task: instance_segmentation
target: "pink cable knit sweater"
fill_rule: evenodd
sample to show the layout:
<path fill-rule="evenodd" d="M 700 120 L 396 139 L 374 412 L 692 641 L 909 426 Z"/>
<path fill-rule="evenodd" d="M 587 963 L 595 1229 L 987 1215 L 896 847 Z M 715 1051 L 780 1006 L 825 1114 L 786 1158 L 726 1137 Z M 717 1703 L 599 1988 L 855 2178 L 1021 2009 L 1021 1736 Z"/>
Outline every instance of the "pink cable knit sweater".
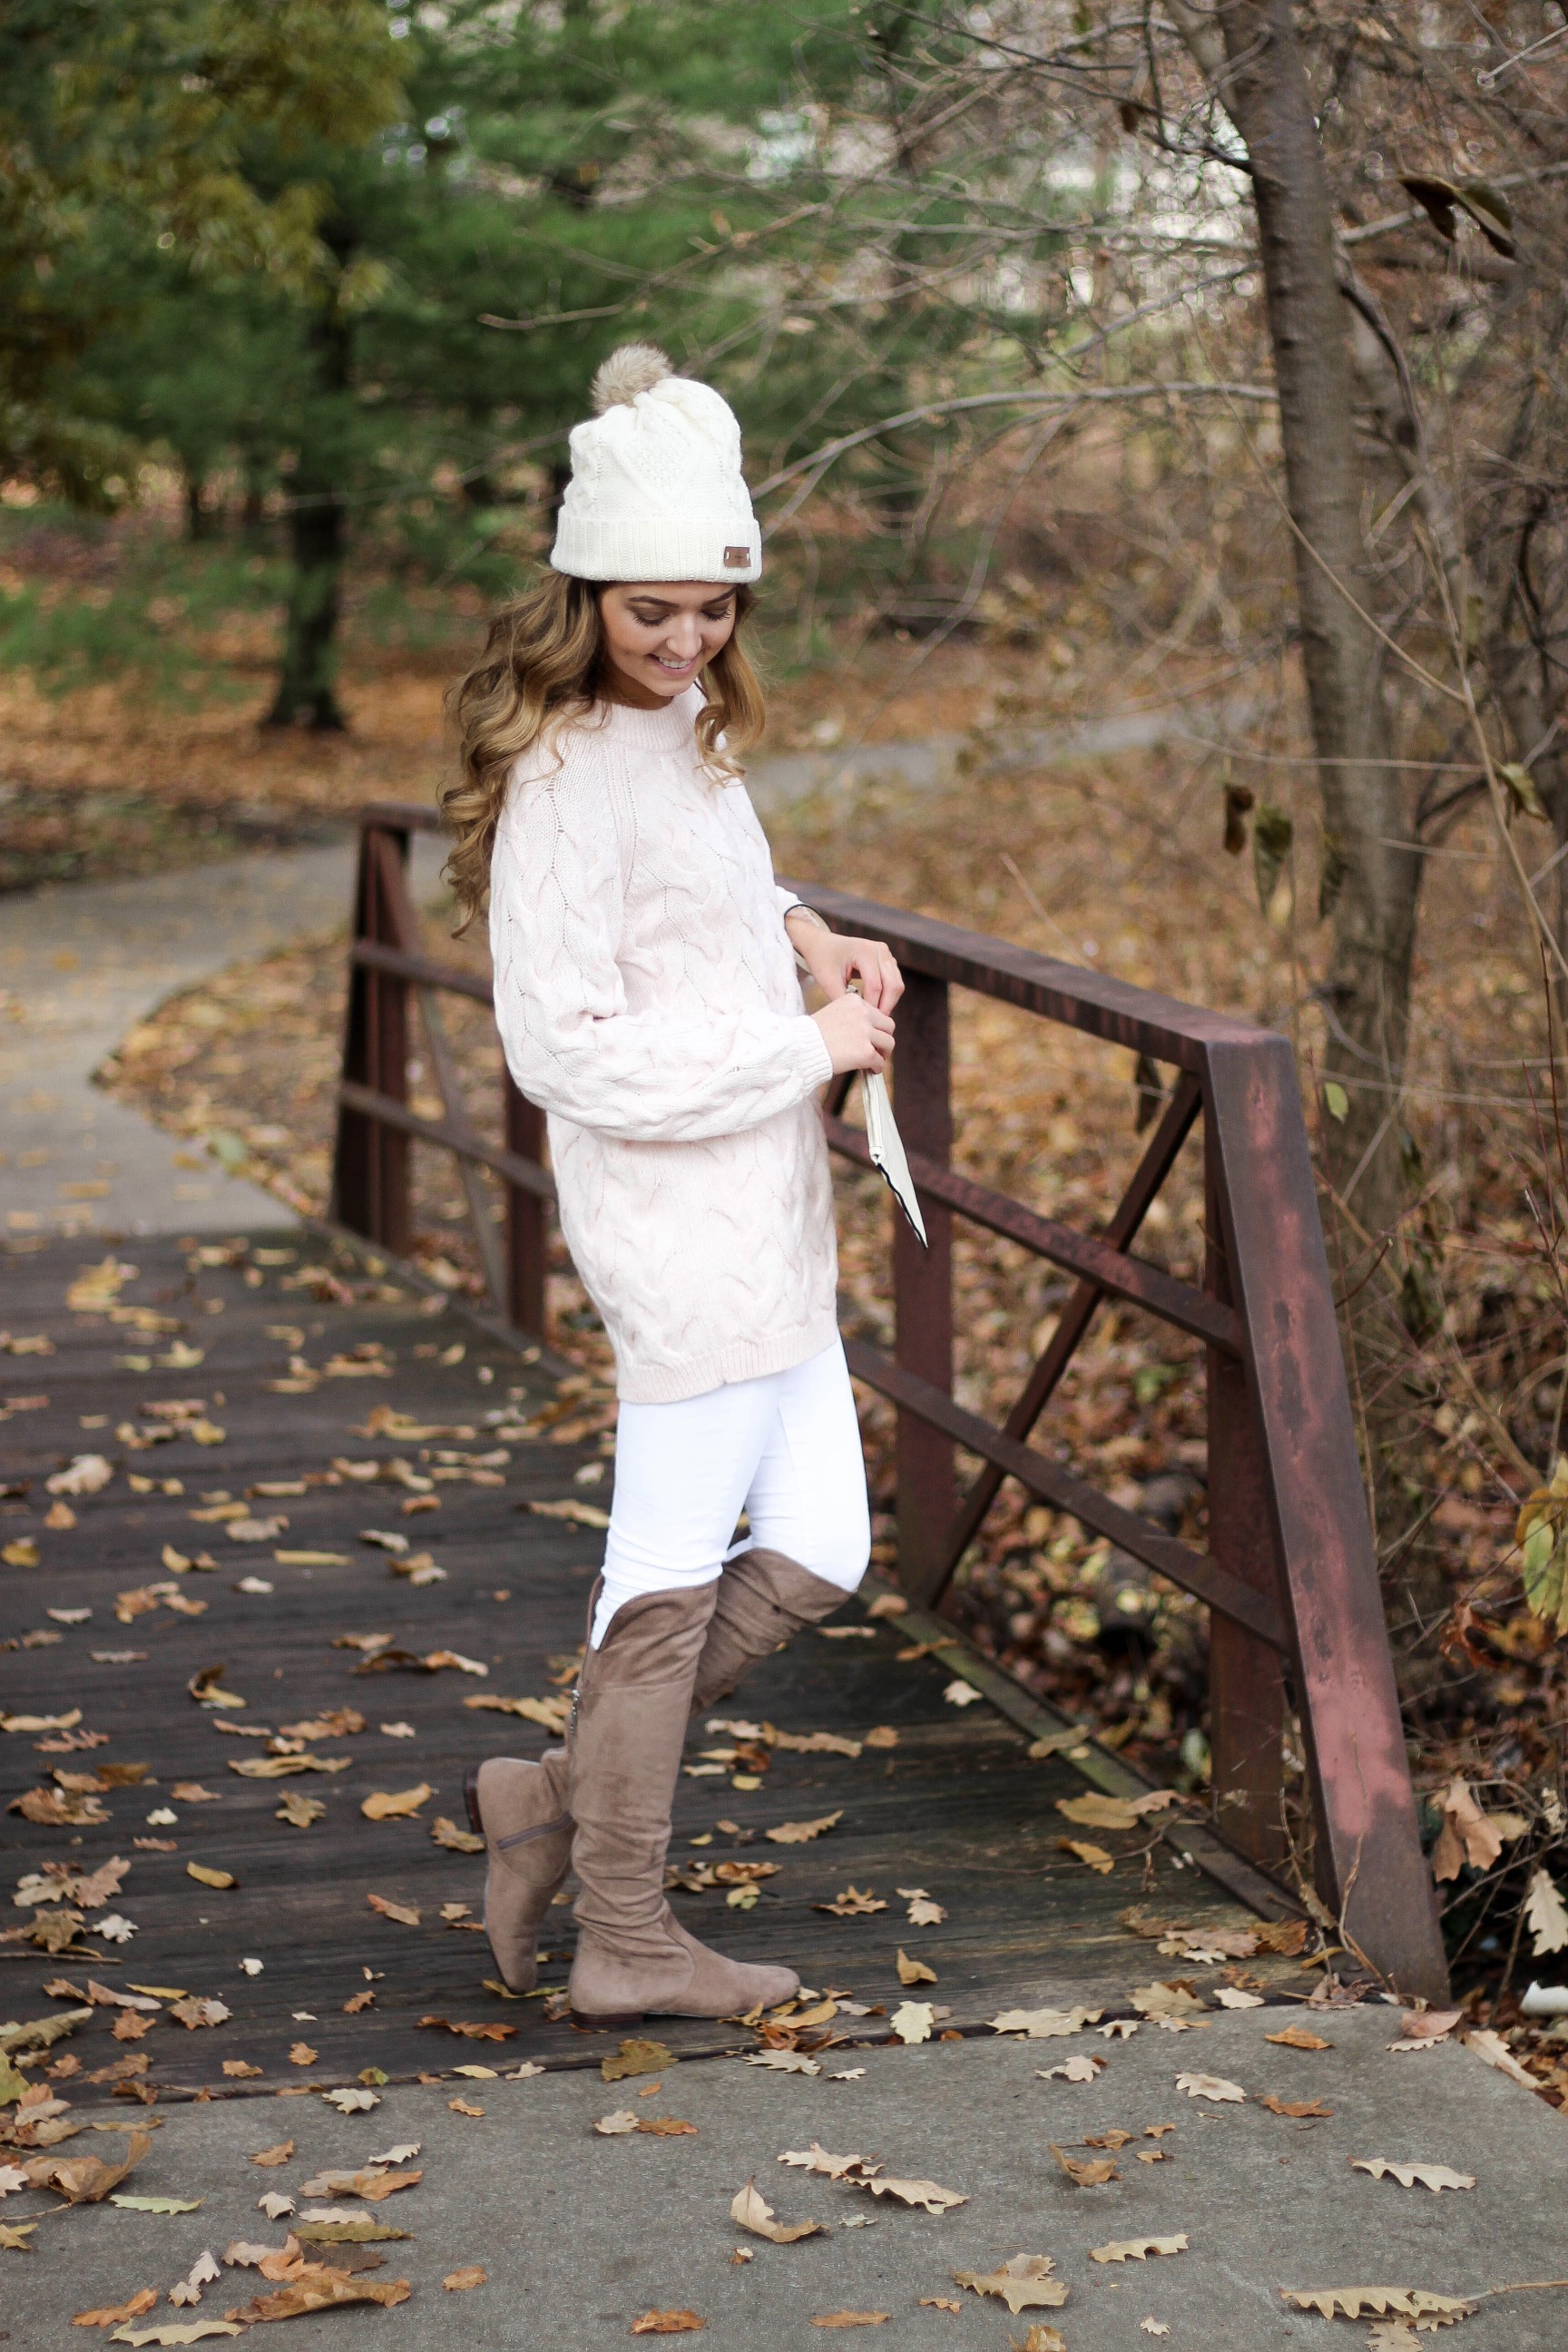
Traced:
<path fill-rule="evenodd" d="M 664 711 L 608 705 L 519 761 L 494 844 L 489 920 L 497 1019 L 509 1066 L 522 1094 L 546 1109 L 563 1237 L 613 1342 L 623 1399 L 669 1402 L 799 1363 L 836 1338 L 837 1253 L 826 1150 L 813 1093 L 831 1074 L 830 1054 L 804 1004 L 783 917 L 795 899 L 774 884 L 768 845 L 743 784 L 714 782 L 702 771 L 693 727 L 704 698 L 695 686 Z"/>

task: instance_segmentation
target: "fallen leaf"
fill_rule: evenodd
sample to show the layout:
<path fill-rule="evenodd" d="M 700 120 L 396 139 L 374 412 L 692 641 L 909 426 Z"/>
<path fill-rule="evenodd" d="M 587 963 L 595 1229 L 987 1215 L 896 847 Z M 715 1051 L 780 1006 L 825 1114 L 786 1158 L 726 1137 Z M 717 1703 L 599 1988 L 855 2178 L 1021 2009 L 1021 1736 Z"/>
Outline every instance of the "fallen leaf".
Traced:
<path fill-rule="evenodd" d="M 1136 1802 L 1095 1792 L 1078 1798 L 1058 1800 L 1056 1809 L 1075 1825 L 1110 1831 L 1131 1831 L 1139 1825 L 1141 1816 Z"/>
<path fill-rule="evenodd" d="M 514 2026 L 497 2022 L 473 2022 L 455 2021 L 435 2014 L 425 2014 L 417 2021 L 421 2028 L 445 2030 L 463 2039 L 500 2042 L 514 2036 L 518 2029 Z M 607 2075 L 605 2079 L 616 2079 Z"/>
<path fill-rule="evenodd" d="M 989 2021 L 994 2031 L 1005 2033 L 1021 2033 L 1031 2039 L 1064 2037 L 1082 2031 L 1086 2025 L 1099 2021 L 1102 2011 L 1076 2006 L 1068 2011 L 1044 2009 L 1032 2011 L 1016 2010 L 1003 2012 Z"/>
<path fill-rule="evenodd" d="M 129 2137 L 125 2156 L 119 2164 L 110 2164 L 91 2157 L 70 2158 L 46 2157 L 34 2159 L 24 2168 L 32 2186 L 52 2189 L 68 2205 L 102 2201 L 151 2151 L 153 2141 L 150 2133 L 137 2132 Z"/>
<path fill-rule="evenodd" d="M 1433 1877 L 1438 1884 L 1456 1879 L 1465 1864 L 1481 1871 L 1489 1870 L 1500 1857 L 1504 1841 L 1500 1831 L 1479 1806 L 1463 1777 L 1456 1775 L 1434 1801 L 1441 1818 L 1441 1830 L 1432 1855 Z"/>
<path fill-rule="evenodd" d="M 295 2212 L 295 2200 L 276 2190 L 268 2190 L 258 2201 L 258 2207 L 273 2221 Z"/>
<path fill-rule="evenodd" d="M 1524 1923 L 1531 1932 L 1533 1955 L 1540 1957 L 1568 1948 L 1568 1907 L 1545 1869 L 1537 1867 L 1529 1882 L 1523 1911 Z"/>
<path fill-rule="evenodd" d="M 909 1903 L 908 1916 L 910 1926 L 921 1927 L 943 1924 L 948 1916 L 945 1908 L 928 1895 L 924 1889 L 900 1888 L 896 1892 Z"/>
<path fill-rule="evenodd" d="M 1131 1995 L 1132 2004 L 1143 2016 L 1157 2020 L 1173 2018 L 1182 2019 L 1203 2011 L 1205 2003 L 1184 1986 L 1157 1981 L 1136 1989 Z"/>
<path fill-rule="evenodd" d="M 960 2300 L 942 2296 L 920 2297 L 919 2307 L 937 2308 L 951 2314 L 961 2314 L 964 2307 Z"/>
<path fill-rule="evenodd" d="M 848 2178 L 848 2185 L 865 2189 L 876 2198 L 889 2196 L 902 2203 L 937 2216 L 969 2201 L 968 2197 L 950 2190 L 928 2179 L 906 2179 L 867 2171 Z"/>
<path fill-rule="evenodd" d="M 1158 2321 L 1151 2317 L 1146 2317 L 1139 2323 L 1141 2331 L 1155 2336 L 1164 2336 L 1170 2334 L 1169 2325 Z"/>
<path fill-rule="evenodd" d="M 1477 2307 L 1474 2302 L 1417 2288 L 1390 2287 L 1355 2287 L 1301 2290 L 1280 2288 L 1281 2297 L 1300 2310 L 1315 2312 L 1325 2317 L 1343 2316 L 1354 2319 L 1366 2315 L 1391 2315 L 1411 2319 L 1458 2319 L 1470 2315 Z"/>
<path fill-rule="evenodd" d="M 430 1827 L 431 1840 L 443 1849 L 466 1853 L 476 1853 L 485 1851 L 486 1842 L 482 1835 L 461 1828 L 447 1816 L 437 1816 Z"/>
<path fill-rule="evenodd" d="M 961 1678 L 955 1678 L 943 1688 L 942 1696 L 946 1702 L 956 1706 L 964 1707 L 980 1700 L 983 1695 L 973 1685 Z"/>
<path fill-rule="evenodd" d="M 1351 2159 L 1352 2168 L 1362 2170 L 1376 2179 L 1392 2177 L 1401 2185 L 1408 2188 L 1418 2183 L 1432 2191 L 1469 2189 L 1476 2186 L 1476 2176 L 1457 2172 L 1445 2165 L 1381 2159 Z"/>
<path fill-rule="evenodd" d="M 1142 2261 L 1152 2254 L 1173 2255 L 1187 2249 L 1188 2240 L 1184 2233 L 1162 2237 L 1148 2236 L 1110 2242 L 1101 2248 L 1090 2250 L 1090 2259 L 1100 2263 L 1123 2262 L 1130 2259 Z"/>
<path fill-rule="evenodd" d="M 420 1926 L 421 1916 L 419 1910 L 412 1906 L 398 1904 L 374 1894 L 368 1894 L 366 1898 L 369 1907 L 379 1915 L 411 1927 Z"/>
<path fill-rule="evenodd" d="M 1236 1987 L 1225 1986 L 1215 1991 L 1215 1998 L 1220 2006 L 1233 2010 L 1250 2009 L 1264 2005 L 1262 1996 Z"/>
<path fill-rule="evenodd" d="M 879 2326 L 887 2322 L 890 2316 L 889 2313 L 878 2311 L 853 2311 L 846 2309 L 832 2314 L 814 2315 L 810 2324 L 816 2327 L 835 2329 Z"/>
<path fill-rule="evenodd" d="M 375 1821 L 407 1817 L 416 1812 L 435 1792 L 431 1785 L 421 1782 L 417 1786 L 396 1792 L 374 1791 L 363 1800 L 361 1810 L 365 1818 Z"/>
<path fill-rule="evenodd" d="M 823 2071 L 816 2060 L 797 2053 L 770 2050 L 749 2053 L 743 2063 L 749 2065 L 773 2071 L 795 2073 L 816 2076 Z"/>
<path fill-rule="evenodd" d="M 11 2226 L 0 2223 L 0 2251 L 32 2252 L 27 2242 L 28 2238 L 38 2223 L 30 2221 Z"/>
<path fill-rule="evenodd" d="M 109 2201 L 122 2210 L 164 2215 L 183 2214 L 199 2210 L 204 2200 L 200 2199 L 191 2200 L 117 2192 L 111 2195 Z"/>
<path fill-rule="evenodd" d="M 321 1801 L 296 1791 L 290 1790 L 285 1793 L 274 1817 L 296 1828 L 308 1828 L 325 1814 L 326 1807 Z"/>
<path fill-rule="evenodd" d="M 888 1909 L 887 1901 L 875 1897 L 871 1890 L 858 1890 L 851 1884 L 832 1901 L 815 1905 L 814 1908 L 838 1917 L 868 1916 Z"/>
<path fill-rule="evenodd" d="M 452 2292 L 465 2292 L 488 2283 L 488 2273 L 481 2264 L 468 2264 L 444 2276 L 442 2283 L 444 2289 Z"/>
<path fill-rule="evenodd" d="M 1036 2071 L 1039 2079 L 1061 2079 L 1077 2084 L 1092 2083 L 1105 2063 L 1103 2059 L 1085 2053 L 1075 2053 L 1062 2063 L 1048 2069 Z"/>
<path fill-rule="evenodd" d="M 784 1844 L 798 1844 L 812 1841 L 834 1828 L 844 1816 L 841 1809 L 826 1816 L 811 1822 L 787 1822 L 763 1832 L 769 1842 Z M 877 1908 L 885 1908 L 886 1905 L 879 1905 Z"/>
<path fill-rule="evenodd" d="M 1003 2300 L 1015 2315 L 1026 2307 L 1062 2307 L 1068 2298 L 1068 2284 L 1051 2277 L 1055 2263 L 1052 2257 L 1019 2253 L 987 2274 L 970 2271 L 952 2273 L 953 2282 L 983 2296 L 991 2295 Z"/>
<path fill-rule="evenodd" d="M 894 2034 L 907 2045 L 929 2041 L 935 2018 L 935 2011 L 931 2003 L 905 2001 L 889 2017 L 889 2025 Z"/>
<path fill-rule="evenodd" d="M 343 2086 L 326 2090 L 322 2095 L 325 2103 L 334 2105 L 340 2113 L 346 2115 L 369 2111 L 380 2104 L 379 2095 L 370 2089 Z"/>
<path fill-rule="evenodd" d="M 422 2170 L 401 2171 L 373 2165 L 356 2171 L 326 2170 L 302 2184 L 298 2193 L 305 2198 L 328 2197 L 357 2198 L 368 2202 L 380 2202 L 396 2192 L 415 2186 L 423 2179 Z"/>
<path fill-rule="evenodd" d="M 603 2059 L 600 2071 L 603 2081 L 613 2082 L 637 2076 L 662 2073 L 677 2064 L 676 2057 L 665 2044 L 655 2041 L 635 2038 L 622 2041 L 618 2053 Z"/>
<path fill-rule="evenodd" d="M 896 1969 L 900 1983 L 907 1987 L 923 1983 L 934 1983 L 938 1981 L 937 1973 L 925 1963 L 909 1957 L 900 1947 L 897 1953 Z"/>
<path fill-rule="evenodd" d="M 739 2227 L 777 2244 L 790 2244 L 816 2234 L 829 2234 L 821 2223 L 812 2221 L 792 2225 L 784 2225 L 775 2221 L 773 2210 L 755 2188 L 754 2179 L 748 2181 L 733 2199 L 730 2210 L 730 2218 Z"/>
<path fill-rule="evenodd" d="M 1058 1839 L 1058 1843 L 1059 1849 L 1071 1853 L 1099 1874 L 1108 1874 L 1115 1868 L 1114 1857 L 1103 1848 L 1088 1842 L 1066 1839 Z"/>
<path fill-rule="evenodd" d="M 191 2322 L 164 2322 L 142 2329 L 130 2324 L 117 2328 L 108 2340 L 140 2347 L 149 2346 L 168 2347 L 187 2346 L 208 2338 L 237 2336 L 245 2331 L 240 2325 L 226 2320 L 205 2318 Z"/>
<path fill-rule="evenodd" d="M 275 2168 L 289 2161 L 295 2153 L 296 2142 L 290 2138 L 252 2155 L 248 2160 L 252 2165 L 264 2168 Z"/>
<path fill-rule="evenodd" d="M 1332 2044 L 1307 2029 L 1292 2024 L 1277 2033 L 1265 2035 L 1264 2039 L 1270 2043 L 1303 2051 L 1320 2051 L 1331 2048 Z"/>
<path fill-rule="evenodd" d="M 1496 2031 L 1477 2029 L 1468 2032 L 1463 2038 L 1465 2046 L 1475 2053 L 1483 2062 L 1496 2068 L 1521 2085 L 1533 2091 L 1540 2087 L 1535 2079 L 1516 2059 L 1500 2035 Z"/>
<path fill-rule="evenodd" d="M 784 2151 L 777 2159 L 781 2164 L 817 2173 L 833 2179 L 840 2179 L 856 2171 L 876 2170 L 876 2165 L 867 2168 L 866 2161 L 860 2155 L 837 2156 L 823 2149 L 819 2143 L 814 2140 L 807 2150 Z"/>
<path fill-rule="evenodd" d="M 407 2281 L 379 2282 L 350 2275 L 342 2271 L 317 2265 L 306 2265 L 302 2273 L 271 2294 L 258 2297 L 233 2314 L 236 2319 L 246 2325 L 297 2316 L 314 2311 L 359 2303 L 392 2307 L 407 2301 L 413 2290 Z"/>
<path fill-rule="evenodd" d="M 222 2000 L 208 1997 L 186 1996 L 171 2002 L 167 2014 L 189 2029 L 215 2028 L 228 2021 L 232 2013 Z"/>
<path fill-rule="evenodd" d="M 228 1872 L 193 1863 L 186 1864 L 186 1875 L 200 1884 L 216 1891 L 230 1891 L 238 1885 L 237 1876 Z"/>
<path fill-rule="evenodd" d="M 890 1750 L 899 1745 L 900 1735 L 895 1727 L 888 1726 L 877 1726 L 868 1730 L 865 1736 L 863 1744 L 866 1748 L 877 1750 Z"/>
<path fill-rule="evenodd" d="M 699 2332 L 705 2328 L 706 2322 L 690 2310 L 650 2310 L 634 2322 L 630 2330 L 631 2335 L 670 2334 Z"/>
<path fill-rule="evenodd" d="M 1205 2099 L 1218 2103 L 1245 2101 L 1247 2095 L 1240 2086 L 1224 2078 L 1202 2073 L 1184 2073 L 1175 2077 L 1175 2087 L 1187 2093 L 1190 2097 Z"/>
<path fill-rule="evenodd" d="M 1334 2111 L 1327 2108 L 1317 2101 L 1283 2101 L 1272 2095 L 1258 2097 L 1256 2103 L 1267 2110 L 1279 2116 L 1294 2119 L 1318 2118 L 1324 2119 L 1331 2117 Z"/>
<path fill-rule="evenodd" d="M 96 2308 L 79 2313 L 73 2316 L 72 2325 L 76 2326 L 109 2327 L 135 2318 L 156 2306 L 159 2293 L 154 2289 L 147 2288 L 140 2291 L 125 2303 L 119 2305 Z"/>
<path fill-rule="evenodd" d="M 609 1516 L 601 1507 L 570 1498 L 557 1501 L 531 1500 L 525 1506 L 531 1513 L 564 1521 L 595 1530 L 607 1529 L 610 1524 Z"/>
<path fill-rule="evenodd" d="M 1061 2170 L 1075 2186 L 1084 2188 L 1103 2185 L 1120 2179 L 1119 2168 L 1112 2158 L 1087 2160 L 1071 2158 L 1057 2144 L 1048 2142 L 1049 2150 Z"/>

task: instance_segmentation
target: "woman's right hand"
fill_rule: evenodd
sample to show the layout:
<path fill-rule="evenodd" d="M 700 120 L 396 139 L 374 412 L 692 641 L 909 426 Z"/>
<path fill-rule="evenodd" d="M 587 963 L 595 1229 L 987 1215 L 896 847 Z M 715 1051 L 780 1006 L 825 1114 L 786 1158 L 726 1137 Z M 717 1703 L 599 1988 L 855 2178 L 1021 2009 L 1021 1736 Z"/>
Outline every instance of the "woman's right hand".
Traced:
<path fill-rule="evenodd" d="M 811 1016 L 818 1026 L 829 1049 L 834 1075 L 858 1070 L 879 1074 L 884 1071 L 894 1046 L 895 1024 L 889 1014 L 868 1004 L 858 993 L 849 992 L 830 1002 Z"/>

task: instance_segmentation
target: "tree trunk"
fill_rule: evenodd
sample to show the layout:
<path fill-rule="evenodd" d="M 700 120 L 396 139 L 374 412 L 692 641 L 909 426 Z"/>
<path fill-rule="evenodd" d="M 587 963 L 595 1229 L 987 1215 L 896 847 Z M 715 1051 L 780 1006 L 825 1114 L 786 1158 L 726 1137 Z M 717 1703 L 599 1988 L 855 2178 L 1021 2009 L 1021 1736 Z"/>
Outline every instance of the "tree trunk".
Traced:
<path fill-rule="evenodd" d="M 1216 15 L 1180 8 L 1187 43 L 1217 89 L 1248 154 L 1279 412 L 1287 504 L 1293 526 L 1301 653 L 1324 825 L 1321 905 L 1332 920 L 1328 968 L 1320 993 L 1328 1024 L 1323 1075 L 1337 1087 L 1321 1126 L 1323 1171 L 1332 1192 L 1331 1247 L 1352 1308 L 1380 1549 L 1396 1540 L 1411 1516 L 1400 1462 L 1412 1405 L 1400 1371 L 1394 1274 L 1403 1255 L 1400 1094 L 1405 1064 L 1415 938 L 1422 866 L 1405 787 L 1394 767 L 1381 642 L 1359 610 L 1368 595 L 1362 515 L 1363 472 L 1355 440 L 1354 387 L 1326 172 L 1290 0 L 1222 0 Z M 1412 1549 L 1401 1553 L 1397 1614 L 1414 1631 L 1447 1607 L 1440 1570 Z"/>
<path fill-rule="evenodd" d="M 293 568 L 280 675 L 275 701 L 263 723 L 270 727 L 300 724 L 318 730 L 342 730 L 346 723 L 334 692 L 340 579 L 346 537 L 339 457 L 344 402 L 350 379 L 351 331 L 348 320 L 334 305 L 322 311 L 310 335 L 317 373 L 316 397 L 308 404 L 297 463 L 290 485 L 289 533 Z"/>
<path fill-rule="evenodd" d="M 187 470 L 184 479 L 184 494 L 188 541 L 193 543 L 203 542 L 214 535 L 216 519 L 204 504 L 205 484 L 204 477 L 193 470 Z"/>

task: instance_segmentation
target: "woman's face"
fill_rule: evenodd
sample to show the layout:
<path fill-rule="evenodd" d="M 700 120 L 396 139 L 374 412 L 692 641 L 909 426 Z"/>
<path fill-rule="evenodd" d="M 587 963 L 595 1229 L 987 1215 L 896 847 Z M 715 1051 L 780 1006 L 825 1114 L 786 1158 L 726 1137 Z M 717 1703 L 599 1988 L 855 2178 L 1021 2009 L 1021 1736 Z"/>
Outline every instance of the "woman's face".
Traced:
<path fill-rule="evenodd" d="M 599 602 L 608 676 L 604 682 L 612 698 L 643 709 L 659 708 L 685 690 L 730 638 L 735 621 L 735 589 L 704 583 L 612 583 L 600 590 Z"/>

